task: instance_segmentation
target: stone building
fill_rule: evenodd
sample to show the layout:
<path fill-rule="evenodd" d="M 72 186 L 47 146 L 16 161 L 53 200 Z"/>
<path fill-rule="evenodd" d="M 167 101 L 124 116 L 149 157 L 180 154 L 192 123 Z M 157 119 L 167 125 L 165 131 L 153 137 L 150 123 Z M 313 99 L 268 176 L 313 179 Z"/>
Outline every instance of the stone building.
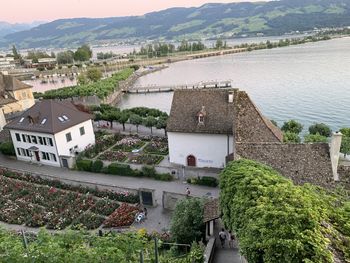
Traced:
<path fill-rule="evenodd" d="M 31 107 L 35 104 L 34 97 L 32 91 L 32 87 L 18 80 L 12 76 L 4 74 L 5 73 L 0 73 L 0 107 L 5 115 L 17 112 L 23 111 Z"/>
<path fill-rule="evenodd" d="M 265 118 L 246 93 L 237 89 L 204 89 L 202 90 L 181 90 L 175 91 L 167 128 L 168 134 L 170 162 L 184 166 L 208 167 L 223 168 L 228 161 L 244 158 L 255 160 L 270 166 L 277 170 L 283 175 L 291 179 L 298 184 L 307 182 L 323 186 L 328 186 L 333 182 L 339 180 L 338 171 L 338 163 L 341 139 L 341 133 L 335 133 L 332 138 L 331 143 L 297 144 L 283 144 L 283 135 L 279 128 L 272 124 L 270 120 Z"/>

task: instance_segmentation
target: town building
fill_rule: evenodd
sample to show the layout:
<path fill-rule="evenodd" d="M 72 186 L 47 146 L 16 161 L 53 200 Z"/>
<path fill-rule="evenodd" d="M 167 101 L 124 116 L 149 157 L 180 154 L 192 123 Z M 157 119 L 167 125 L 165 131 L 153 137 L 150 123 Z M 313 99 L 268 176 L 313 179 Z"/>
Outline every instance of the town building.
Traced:
<path fill-rule="evenodd" d="M 253 103 L 245 92 L 234 89 L 203 89 L 199 90 L 179 90 L 175 91 L 167 127 L 169 146 L 169 154 L 170 162 L 185 166 L 222 168 L 225 167 L 229 157 L 233 154 L 236 142 L 282 142 L 283 137 L 281 131 L 271 123 L 268 119 L 264 117 Z"/>
<path fill-rule="evenodd" d="M 32 91 L 32 87 L 18 80 L 12 76 L 5 73 L 0 73 L 0 107 L 5 115 L 23 111 L 33 106 L 35 103 L 34 97 Z"/>
<path fill-rule="evenodd" d="M 6 125 L 5 128 L 9 130 L 16 154 L 18 160 L 60 167 L 73 167 L 77 153 L 83 151 L 86 147 L 95 143 L 95 137 L 91 118 L 93 117 L 89 114 L 78 110 L 72 103 L 67 101 L 61 102 L 50 100 L 44 100 L 37 103 L 32 107 Z"/>
<path fill-rule="evenodd" d="M 338 164 L 342 134 L 334 133 L 329 143 L 301 143 L 289 144 L 283 143 L 283 135 L 280 129 L 274 125 L 269 119 L 265 118 L 251 100 L 246 92 L 235 89 L 204 89 L 200 90 L 175 90 L 167 127 L 169 147 L 169 159 L 171 163 L 185 167 L 187 166 L 215 168 L 222 168 L 230 161 L 245 158 L 261 162 L 275 169 L 298 184 L 309 183 L 327 187 L 340 180 L 338 172 Z"/>
<path fill-rule="evenodd" d="M 16 66 L 15 61 L 13 57 L 1 57 L 0 60 L 0 72 L 1 70 L 5 70 L 14 69 Z"/>
<path fill-rule="evenodd" d="M 4 114 L 2 109 L 0 107 L 0 132 L 1 132 L 6 124 L 6 122 Z"/>

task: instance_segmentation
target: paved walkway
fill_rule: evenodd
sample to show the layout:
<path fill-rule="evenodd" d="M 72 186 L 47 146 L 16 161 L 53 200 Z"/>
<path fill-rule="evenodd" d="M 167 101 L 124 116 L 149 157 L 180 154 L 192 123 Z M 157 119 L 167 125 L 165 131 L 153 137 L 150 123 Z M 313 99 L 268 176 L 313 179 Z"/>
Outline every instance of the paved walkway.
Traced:
<path fill-rule="evenodd" d="M 222 226 L 221 222 L 219 220 L 219 223 L 215 225 L 214 229 L 216 238 L 216 242 L 215 247 L 216 245 L 215 252 L 213 262 L 214 263 L 246 263 L 241 258 L 237 244 L 234 241 L 234 245 L 231 249 L 228 244 L 228 240 L 225 241 L 225 244 L 223 249 L 218 235 L 221 230 Z"/>
<path fill-rule="evenodd" d="M 187 186 L 189 186 L 191 191 L 191 195 L 198 197 L 206 196 L 219 197 L 219 189 L 210 187 L 191 185 L 190 186 L 186 183 L 181 180 L 177 180 L 170 182 L 165 182 L 147 178 L 140 178 L 93 173 L 69 170 L 69 169 L 46 166 L 40 166 L 12 159 L 0 154 L 0 165 L 13 169 L 46 175 L 59 179 L 72 180 L 84 183 L 95 184 L 102 184 L 107 186 L 137 189 L 142 188 L 155 189 L 155 202 L 157 203 L 157 207 L 148 209 L 148 219 L 142 224 L 135 225 L 136 228 L 141 228 L 143 227 L 150 231 L 160 231 L 164 229 L 169 229 L 170 213 L 163 210 L 162 205 L 162 197 L 163 191 L 185 194 Z"/>

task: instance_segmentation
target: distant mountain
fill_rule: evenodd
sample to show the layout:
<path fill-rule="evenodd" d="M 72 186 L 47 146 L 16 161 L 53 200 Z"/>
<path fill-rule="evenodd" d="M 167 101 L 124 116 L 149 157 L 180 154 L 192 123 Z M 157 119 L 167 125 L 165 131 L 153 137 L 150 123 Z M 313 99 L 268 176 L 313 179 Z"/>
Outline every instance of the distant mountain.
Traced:
<path fill-rule="evenodd" d="M 350 26 L 350 0 L 283 0 L 279 1 L 233 3 L 223 4 L 206 4 L 200 7 L 184 8 L 172 8 L 158 12 L 149 13 L 142 16 L 119 17 L 96 19 L 83 18 L 69 19 L 63 19 L 40 25 L 32 29 L 7 35 L 1 40 L 0 45 L 16 44 L 23 48 L 32 47 L 47 47 L 51 46 L 62 47 L 94 42 L 103 40 L 126 39 L 192 39 L 220 37 L 231 37 L 244 34 L 253 35 L 260 33 L 267 35 L 276 35 L 297 30 L 301 31 L 324 27 Z"/>
<path fill-rule="evenodd" d="M 21 31 L 28 30 L 41 24 L 45 23 L 47 22 L 34 21 L 36 22 L 30 23 L 18 23 L 12 24 L 7 22 L 1 21 L 0 22 L 0 37 L 3 36 L 13 33 Z"/>

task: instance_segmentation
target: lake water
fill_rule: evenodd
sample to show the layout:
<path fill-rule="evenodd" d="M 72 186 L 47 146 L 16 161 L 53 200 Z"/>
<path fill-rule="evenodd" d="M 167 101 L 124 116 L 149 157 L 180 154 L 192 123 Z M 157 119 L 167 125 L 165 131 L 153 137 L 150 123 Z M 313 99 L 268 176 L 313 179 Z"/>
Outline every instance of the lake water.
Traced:
<path fill-rule="evenodd" d="M 301 122 L 306 127 L 316 122 L 323 122 L 328 124 L 335 130 L 345 126 L 350 126 L 350 38 L 342 38 L 333 40 L 288 47 L 244 53 L 179 62 L 171 65 L 166 69 L 140 78 L 135 85 L 145 86 L 150 85 L 167 85 L 191 83 L 214 80 L 231 80 L 234 87 L 247 91 L 250 96 L 266 117 L 277 121 L 280 125 L 285 121 L 293 118 Z M 172 99 L 172 93 L 157 93 L 159 94 L 126 95 L 118 106 L 125 108 L 140 106 L 154 107 L 169 112 Z"/>

